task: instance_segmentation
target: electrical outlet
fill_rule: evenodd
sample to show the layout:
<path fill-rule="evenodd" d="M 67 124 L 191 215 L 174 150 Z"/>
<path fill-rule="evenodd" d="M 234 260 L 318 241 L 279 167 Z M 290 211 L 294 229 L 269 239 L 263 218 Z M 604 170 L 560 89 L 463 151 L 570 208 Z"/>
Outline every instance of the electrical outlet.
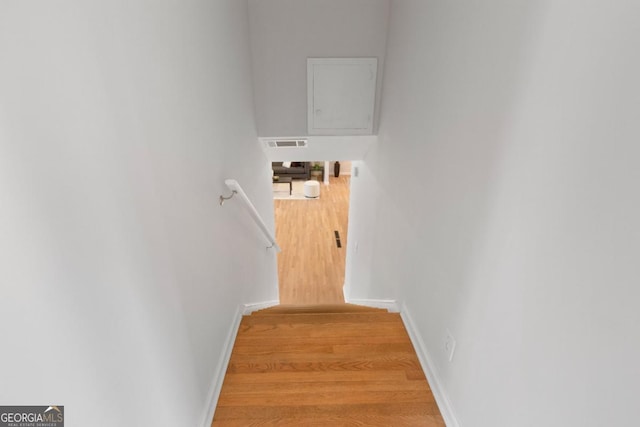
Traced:
<path fill-rule="evenodd" d="M 359 243 L 357 240 L 354 245 L 354 252 L 357 253 L 358 253 L 359 247 Z"/>
<path fill-rule="evenodd" d="M 451 362 L 453 358 L 454 353 L 456 346 L 456 341 L 449 330 L 447 328 L 444 343 L 444 349 L 449 361 Z"/>

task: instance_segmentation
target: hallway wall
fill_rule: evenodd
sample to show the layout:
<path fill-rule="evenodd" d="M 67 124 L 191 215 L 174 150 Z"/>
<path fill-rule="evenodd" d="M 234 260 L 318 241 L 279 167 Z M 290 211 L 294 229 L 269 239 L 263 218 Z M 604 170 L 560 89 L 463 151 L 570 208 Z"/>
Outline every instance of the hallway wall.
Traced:
<path fill-rule="evenodd" d="M 639 266 L 640 240 L 639 144 L 640 62 L 638 52 L 640 6 L 634 1 L 519 1 L 461 2 L 404 0 L 392 1 L 378 146 L 369 152 L 353 182 L 349 256 L 352 264 L 347 280 L 351 298 L 396 298 L 406 305 L 426 346 L 460 426 L 635 426 L 640 413 L 633 399 L 640 394 Z M 458 341 L 452 363 L 444 352 L 444 334 L 448 328 Z"/>
<path fill-rule="evenodd" d="M 235 0 L 163 2 L 136 1 L 96 2 L 64 0 L 0 3 L 0 278 L 0 403 L 24 405 L 65 404 L 68 425 L 115 426 L 197 426 L 211 403 L 207 400 L 222 348 L 240 303 L 277 299 L 276 261 L 248 216 L 235 202 L 219 208 L 217 196 L 229 193 L 222 180 L 236 177 L 271 226 L 273 221 L 269 164 L 258 144 L 253 113 L 247 3 Z"/>

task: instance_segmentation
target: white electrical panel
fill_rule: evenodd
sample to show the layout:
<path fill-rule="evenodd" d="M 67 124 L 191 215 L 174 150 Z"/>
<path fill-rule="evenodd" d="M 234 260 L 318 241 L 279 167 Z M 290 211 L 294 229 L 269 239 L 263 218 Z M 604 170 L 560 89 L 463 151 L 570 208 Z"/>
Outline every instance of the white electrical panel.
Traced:
<path fill-rule="evenodd" d="M 308 134 L 313 135 L 365 135 L 373 133 L 373 124 L 375 101 L 377 70 L 377 58 L 308 58 L 307 62 L 308 80 Z"/>

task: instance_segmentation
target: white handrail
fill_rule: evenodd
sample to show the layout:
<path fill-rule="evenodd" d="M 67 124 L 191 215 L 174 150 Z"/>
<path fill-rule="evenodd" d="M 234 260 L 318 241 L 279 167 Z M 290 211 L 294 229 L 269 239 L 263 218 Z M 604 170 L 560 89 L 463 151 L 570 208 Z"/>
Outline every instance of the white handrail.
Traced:
<path fill-rule="evenodd" d="M 232 192 L 232 196 L 228 197 L 220 196 L 220 204 L 222 205 L 226 199 L 227 200 L 237 194 L 244 202 L 247 210 L 267 239 L 270 246 L 267 248 L 272 248 L 276 250 L 276 252 L 282 252 L 276 241 L 275 237 L 269 230 L 256 209 L 238 182 L 233 179 L 226 179 L 225 183 Z"/>

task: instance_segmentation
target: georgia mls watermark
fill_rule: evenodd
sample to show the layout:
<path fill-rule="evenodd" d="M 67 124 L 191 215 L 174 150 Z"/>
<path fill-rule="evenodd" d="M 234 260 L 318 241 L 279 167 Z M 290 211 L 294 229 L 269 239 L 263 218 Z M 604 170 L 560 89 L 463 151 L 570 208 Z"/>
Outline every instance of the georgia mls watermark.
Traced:
<path fill-rule="evenodd" d="M 58 405 L 52 405 L 48 406 L 0 406 L 0 427 L 64 427 L 64 406 Z"/>

